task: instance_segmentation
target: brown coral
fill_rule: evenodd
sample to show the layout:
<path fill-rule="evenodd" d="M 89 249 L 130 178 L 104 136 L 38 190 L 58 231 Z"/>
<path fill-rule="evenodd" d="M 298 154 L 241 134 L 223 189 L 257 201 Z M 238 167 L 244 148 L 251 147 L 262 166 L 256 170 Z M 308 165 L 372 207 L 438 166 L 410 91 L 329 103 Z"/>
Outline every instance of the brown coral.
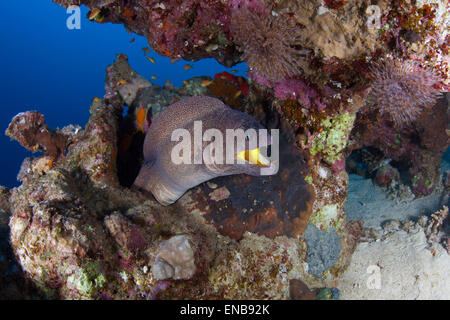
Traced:
<path fill-rule="evenodd" d="M 290 164 L 280 167 L 280 172 L 275 176 L 256 177 L 245 175 L 240 175 L 215 178 L 214 185 L 202 184 L 191 192 L 190 196 L 191 200 L 186 205 L 192 212 L 201 211 L 206 220 L 216 226 L 217 230 L 222 234 L 237 240 L 241 239 L 246 231 L 256 233 L 273 239 L 278 236 L 285 235 L 289 237 L 299 237 L 304 231 L 313 212 L 313 204 L 315 200 L 315 194 L 313 189 L 305 180 L 306 164 L 301 159 L 303 155 L 290 144 L 282 140 L 280 150 L 280 162 Z M 213 193 L 218 186 L 226 188 L 230 194 L 225 197 L 218 197 Z"/>
<path fill-rule="evenodd" d="M 302 281 L 298 279 L 291 279 L 289 282 L 289 287 L 290 299 L 293 300 L 317 300 L 317 290 L 312 290 Z"/>
<path fill-rule="evenodd" d="M 300 43 L 300 29 L 293 20 L 280 15 L 275 16 L 268 14 L 264 16 L 258 15 L 246 8 L 242 8 L 233 12 L 231 24 L 231 31 L 234 41 L 243 53 L 243 57 L 251 70 L 255 72 L 258 76 L 276 82 L 298 75 L 301 71 L 299 62 L 308 51 L 299 49 Z"/>
<path fill-rule="evenodd" d="M 54 133 L 50 131 L 45 122 L 44 116 L 40 113 L 35 111 L 29 111 L 24 113 L 20 113 L 14 117 L 7 129 L 5 134 L 11 138 L 17 140 L 22 146 L 31 151 L 45 151 L 53 160 L 63 156 L 68 143 L 68 137 L 60 132 Z"/>
<path fill-rule="evenodd" d="M 439 233 L 448 215 L 449 210 L 447 206 L 443 206 L 443 209 L 436 211 L 433 215 L 432 213 L 431 218 L 426 227 L 425 230 L 426 235 L 429 242 L 437 241 L 439 238 Z"/>

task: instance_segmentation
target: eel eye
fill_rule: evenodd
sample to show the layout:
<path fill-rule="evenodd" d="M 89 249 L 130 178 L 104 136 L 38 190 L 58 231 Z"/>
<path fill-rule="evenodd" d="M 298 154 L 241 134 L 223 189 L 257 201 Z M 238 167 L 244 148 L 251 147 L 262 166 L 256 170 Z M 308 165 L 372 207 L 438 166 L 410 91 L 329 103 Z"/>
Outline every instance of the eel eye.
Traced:
<path fill-rule="evenodd" d="M 265 147 L 261 147 L 260 150 L 261 153 L 270 158 L 271 156 L 271 145 L 269 145 Z"/>

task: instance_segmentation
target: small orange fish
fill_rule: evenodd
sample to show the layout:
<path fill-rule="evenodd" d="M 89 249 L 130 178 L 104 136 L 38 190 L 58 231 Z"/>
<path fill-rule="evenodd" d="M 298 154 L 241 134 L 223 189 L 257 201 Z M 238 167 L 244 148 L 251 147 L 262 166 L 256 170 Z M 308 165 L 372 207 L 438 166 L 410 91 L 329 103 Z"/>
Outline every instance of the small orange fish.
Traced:
<path fill-rule="evenodd" d="M 192 68 L 193 66 L 194 65 L 186 64 L 184 67 L 185 70 L 188 70 Z"/>
<path fill-rule="evenodd" d="M 91 12 L 88 17 L 88 18 L 90 21 L 95 20 L 100 17 L 101 10 L 97 8 L 92 11 Z"/>
<path fill-rule="evenodd" d="M 237 91 L 233 98 L 235 99 L 239 97 L 242 93 L 240 90 L 238 91 Z"/>
<path fill-rule="evenodd" d="M 142 48 L 143 51 L 147 53 L 151 52 L 149 51 L 151 50 L 147 47 Z"/>
<path fill-rule="evenodd" d="M 157 76 L 153 75 L 152 77 L 151 75 L 151 79 L 157 79 Z"/>
<path fill-rule="evenodd" d="M 130 43 L 133 43 L 135 40 L 135 38 L 132 38 L 130 41 Z"/>
<path fill-rule="evenodd" d="M 232 73 L 238 73 L 240 71 L 236 70 L 231 70 Z"/>
<path fill-rule="evenodd" d="M 138 130 L 144 133 L 145 131 L 144 129 L 146 117 L 147 113 L 145 108 L 143 107 L 141 107 L 138 111 L 136 116 L 136 120 L 138 125 Z"/>
<path fill-rule="evenodd" d="M 171 63 L 173 64 L 174 63 L 178 60 L 175 59 L 171 59 L 170 62 Z"/>
<path fill-rule="evenodd" d="M 155 64 L 156 63 L 154 59 L 153 58 L 146 55 L 145 56 L 151 63 Z"/>
<path fill-rule="evenodd" d="M 118 81 L 117 84 L 119 86 L 127 84 L 127 81 L 123 79 L 122 79 Z"/>
<path fill-rule="evenodd" d="M 53 167 L 54 160 L 52 157 L 47 164 L 48 167 L 51 168 Z"/>
<path fill-rule="evenodd" d="M 201 86 L 204 87 L 206 87 L 212 84 L 214 82 L 211 80 L 205 80 L 201 82 Z"/>
<path fill-rule="evenodd" d="M 96 97 L 92 100 L 95 102 L 99 102 L 101 99 L 97 97 Z"/>
<path fill-rule="evenodd" d="M 184 80 L 183 79 L 183 84 L 186 85 L 190 84 L 189 83 L 188 81 Z"/>

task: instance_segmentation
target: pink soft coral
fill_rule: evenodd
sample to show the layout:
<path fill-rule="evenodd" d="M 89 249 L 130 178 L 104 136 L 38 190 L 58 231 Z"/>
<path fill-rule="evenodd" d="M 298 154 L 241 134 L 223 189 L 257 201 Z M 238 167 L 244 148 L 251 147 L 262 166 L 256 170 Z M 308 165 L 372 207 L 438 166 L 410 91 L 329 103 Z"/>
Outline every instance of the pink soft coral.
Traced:
<path fill-rule="evenodd" d="M 289 79 L 279 83 L 275 85 L 275 95 L 278 99 L 285 100 L 289 99 L 296 100 L 300 103 L 308 109 L 315 105 L 319 111 L 324 110 L 327 106 L 321 101 L 321 97 L 315 89 L 308 85 L 304 81 L 297 79 Z"/>
<path fill-rule="evenodd" d="M 377 108 L 382 115 L 386 115 L 393 120 L 398 127 L 402 127 L 412 122 L 421 114 L 423 110 L 431 108 L 435 103 L 438 97 L 439 89 L 437 89 L 438 84 L 438 80 L 435 74 L 410 61 L 392 60 L 383 64 L 379 64 L 371 70 L 371 76 L 373 79 L 370 92 L 367 99 L 368 107 Z"/>

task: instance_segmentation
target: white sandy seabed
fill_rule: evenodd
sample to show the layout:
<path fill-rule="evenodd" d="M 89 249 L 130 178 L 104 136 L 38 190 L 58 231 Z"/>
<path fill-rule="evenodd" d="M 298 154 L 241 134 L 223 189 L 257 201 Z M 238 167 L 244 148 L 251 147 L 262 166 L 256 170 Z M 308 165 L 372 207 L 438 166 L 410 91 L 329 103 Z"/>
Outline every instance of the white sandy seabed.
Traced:
<path fill-rule="evenodd" d="M 341 299 L 450 299 L 450 257 L 446 250 L 438 243 L 429 244 L 423 228 L 417 225 L 413 228 L 406 229 L 400 227 L 401 223 L 397 223 L 398 227 L 382 228 L 383 224 L 390 220 L 405 221 L 409 220 L 416 221 L 422 215 L 429 215 L 437 210 L 442 209 L 443 199 L 446 195 L 441 193 L 399 204 L 387 198 L 385 193 L 381 188 L 374 186 L 371 180 L 350 174 L 348 200 L 346 206 L 347 215 L 349 220 L 364 220 L 364 227 L 379 229 L 380 235 L 376 240 L 369 242 L 361 242 L 356 249 L 349 267 L 338 281 L 338 287 L 341 292 Z M 440 172 L 447 172 L 450 168 L 450 162 L 443 161 Z"/>

